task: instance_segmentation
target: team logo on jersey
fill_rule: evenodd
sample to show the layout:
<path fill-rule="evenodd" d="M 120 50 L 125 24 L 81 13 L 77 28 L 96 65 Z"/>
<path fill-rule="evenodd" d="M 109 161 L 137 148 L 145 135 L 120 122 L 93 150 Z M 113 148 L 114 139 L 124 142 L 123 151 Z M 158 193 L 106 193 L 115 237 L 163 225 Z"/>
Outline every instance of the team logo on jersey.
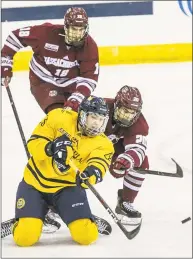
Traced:
<path fill-rule="evenodd" d="M 46 43 L 44 47 L 46 49 L 52 51 L 57 52 L 59 48 L 59 46 L 54 44 Z"/>
<path fill-rule="evenodd" d="M 47 66 L 48 65 L 52 65 L 58 67 L 67 68 L 67 69 L 77 66 L 79 66 L 79 64 L 77 60 L 73 61 L 70 61 L 66 59 L 55 58 L 49 57 L 44 56 L 44 60 Z M 64 71 L 62 75 L 63 76 L 65 76 L 64 72 L 67 73 Z M 57 73 L 61 72 L 59 69 Z M 59 76 L 58 74 L 55 75 Z"/>
<path fill-rule="evenodd" d="M 58 92 L 56 90 L 52 90 L 49 92 L 49 96 L 52 97 L 57 96 Z"/>
<path fill-rule="evenodd" d="M 19 198 L 17 201 L 17 209 L 20 209 L 24 207 L 25 205 L 25 200 L 23 198 Z"/>

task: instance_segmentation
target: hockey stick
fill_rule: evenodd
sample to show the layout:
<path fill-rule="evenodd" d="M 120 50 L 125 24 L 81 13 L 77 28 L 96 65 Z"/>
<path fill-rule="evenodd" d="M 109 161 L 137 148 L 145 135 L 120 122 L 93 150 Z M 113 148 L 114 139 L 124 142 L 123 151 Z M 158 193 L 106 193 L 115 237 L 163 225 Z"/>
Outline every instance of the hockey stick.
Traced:
<path fill-rule="evenodd" d="M 171 158 L 174 163 L 175 163 L 176 167 L 176 173 L 171 173 L 159 171 L 147 170 L 139 168 L 134 168 L 134 170 L 140 173 L 148 174 L 153 175 L 163 176 L 172 177 L 183 178 L 183 171 L 179 164 L 172 158 Z"/>
<path fill-rule="evenodd" d="M 176 173 L 172 173 L 159 171 L 152 170 L 140 168 L 138 167 L 133 168 L 134 170 L 135 171 L 143 174 L 147 174 L 160 176 L 173 177 L 182 178 L 183 176 L 183 171 L 179 164 L 172 158 L 170 159 L 175 163 L 176 167 Z M 110 141 L 114 144 L 118 142 L 114 142 L 113 141 L 112 139 L 108 137 Z M 120 139 L 116 140 L 118 141 Z"/>
<path fill-rule="evenodd" d="M 30 156 L 29 151 L 28 152 L 26 140 L 24 134 L 21 124 L 16 107 L 14 102 L 13 99 L 11 91 L 8 85 L 7 84 L 5 88 L 6 88 L 10 103 L 16 120 L 20 134 L 25 150 L 26 154 L 29 160 Z M 11 228 L 14 223 L 15 223 L 16 219 L 14 218 L 12 219 L 11 219 L 1 223 L 1 238 L 3 238 L 11 234 Z"/>
<path fill-rule="evenodd" d="M 20 120 L 18 114 L 15 104 L 13 100 L 13 97 L 10 89 L 8 85 L 7 84 L 6 88 L 11 106 L 12 106 L 13 111 L 18 127 L 20 133 L 27 157 L 28 159 L 30 158 L 30 154 L 27 147 L 27 143 L 25 137 Z M 14 223 L 17 220 L 14 218 L 7 221 L 1 223 L 1 238 L 3 238 L 11 234 L 11 228 Z M 57 228 L 57 231 L 60 227 L 62 225 L 58 222 L 53 220 L 48 217 L 46 217 L 44 223 L 46 223 L 48 226 L 49 224 Z"/>
<path fill-rule="evenodd" d="M 23 130 L 21 124 L 18 114 L 16 107 L 14 103 L 11 91 L 8 85 L 7 84 L 6 88 L 10 103 L 15 117 L 18 127 L 20 134 L 25 150 L 26 154 L 29 160 L 30 157 L 30 154 L 27 148 L 27 145 Z"/>
<path fill-rule="evenodd" d="M 125 235 L 129 240 L 133 239 L 139 232 L 141 227 L 142 221 L 142 219 L 140 223 L 136 228 L 131 231 L 127 231 L 127 230 L 117 217 L 116 215 L 105 201 L 95 188 L 86 180 L 85 183 L 95 196 L 107 211 L 113 219 L 114 221 L 119 227 Z M 70 166 L 78 173 L 80 173 L 79 169 L 75 167 L 71 160 L 70 162 Z"/>

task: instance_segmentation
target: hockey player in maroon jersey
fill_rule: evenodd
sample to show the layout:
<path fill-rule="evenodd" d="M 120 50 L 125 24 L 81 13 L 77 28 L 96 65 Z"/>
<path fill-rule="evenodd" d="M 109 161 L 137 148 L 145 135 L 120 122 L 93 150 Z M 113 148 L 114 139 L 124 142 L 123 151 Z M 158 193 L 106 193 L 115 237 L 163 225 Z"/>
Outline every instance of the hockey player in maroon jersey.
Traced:
<path fill-rule="evenodd" d="M 145 178 L 145 175 L 135 171 L 134 168 L 139 168 L 148 169 L 149 167 L 148 158 L 146 154 L 147 143 L 146 138 L 149 128 L 147 123 L 141 111 L 143 102 L 139 89 L 125 85 L 118 92 L 115 99 L 106 99 L 110 110 L 110 116 L 105 133 L 111 140 L 114 144 L 115 151 L 110 169 L 110 173 L 116 178 L 123 178 L 123 189 L 118 190 L 118 202 L 115 210 L 123 224 L 129 224 L 133 225 L 138 224 L 141 220 L 142 215 L 134 208 L 133 204 Z"/>
<path fill-rule="evenodd" d="M 30 69 L 29 76 L 31 93 L 32 93 L 42 110 L 47 113 L 53 109 L 65 106 L 77 110 L 79 105 L 84 98 L 92 93 L 97 84 L 99 72 L 99 67 L 98 48 L 96 43 L 88 33 L 89 24 L 87 14 L 83 8 L 73 7 L 68 9 L 64 17 L 64 25 L 54 25 L 50 23 L 45 23 L 41 25 L 30 26 L 12 31 L 8 36 L 1 52 L 2 58 L 1 69 L 2 85 L 8 86 L 12 76 L 13 56 L 21 49 L 30 46 L 33 51 L 33 56 L 30 62 Z"/>

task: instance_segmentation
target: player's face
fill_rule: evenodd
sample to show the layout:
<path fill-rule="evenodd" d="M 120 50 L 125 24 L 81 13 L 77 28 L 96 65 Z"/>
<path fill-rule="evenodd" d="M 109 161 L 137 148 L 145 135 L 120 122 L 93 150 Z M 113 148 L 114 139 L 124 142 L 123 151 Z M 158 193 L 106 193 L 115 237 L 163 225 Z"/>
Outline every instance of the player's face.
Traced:
<path fill-rule="evenodd" d="M 66 32 L 66 39 L 68 44 L 71 44 L 80 42 L 83 38 L 85 34 L 86 29 L 84 28 L 86 27 L 70 26 L 69 27 Z"/>
<path fill-rule="evenodd" d="M 93 113 L 89 113 L 87 117 L 86 122 L 87 129 L 92 130 L 97 130 L 101 128 L 104 124 L 105 120 L 105 117 L 102 115 L 97 114 Z"/>
<path fill-rule="evenodd" d="M 116 107 L 114 114 L 115 119 L 119 121 L 123 124 L 127 126 L 127 125 L 131 124 L 129 122 L 135 117 L 137 112 L 134 110 L 123 107 Z"/>

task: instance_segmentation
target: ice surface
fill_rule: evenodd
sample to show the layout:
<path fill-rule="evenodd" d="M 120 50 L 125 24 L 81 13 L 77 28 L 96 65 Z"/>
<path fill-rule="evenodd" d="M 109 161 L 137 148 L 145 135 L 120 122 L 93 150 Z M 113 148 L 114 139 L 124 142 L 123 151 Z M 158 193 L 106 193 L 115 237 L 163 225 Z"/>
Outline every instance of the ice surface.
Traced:
<path fill-rule="evenodd" d="M 143 224 L 139 235 L 131 241 L 127 240 L 115 223 L 95 197 L 88 191 L 89 198 L 94 214 L 104 217 L 112 224 L 113 230 L 111 236 L 100 237 L 97 243 L 86 247 L 77 245 L 71 241 L 68 229 L 64 226 L 54 234 L 43 234 L 38 244 L 29 248 L 19 248 L 13 242 L 11 235 L 2 240 L 2 257 L 17 257 L 21 258 L 36 257 L 52 258 L 57 257 L 85 257 L 119 257 L 192 257 L 192 220 L 182 225 L 180 221 L 192 215 L 192 70 L 192 63 L 176 63 L 171 64 L 132 65 L 101 67 L 99 83 L 96 94 L 102 96 L 114 97 L 118 89 L 125 84 L 138 87 L 142 92 L 144 103 L 143 112 L 148 121 L 150 128 L 148 140 L 148 152 L 151 169 L 174 172 L 175 168 L 170 159 L 172 157 L 177 160 L 184 170 L 184 179 L 147 175 L 146 179 L 135 203 L 136 208 L 143 213 Z M 2 221 L 8 220 L 14 216 L 14 205 L 17 186 L 22 177 L 24 167 L 27 160 L 22 142 L 6 91 L 4 88 L 2 94 Z M 31 94 L 29 84 L 27 72 L 15 73 L 10 86 L 25 134 L 27 139 L 36 125 L 44 115 Z M 115 209 L 117 193 L 117 189 L 122 186 L 122 179 L 117 180 L 107 174 L 105 178 L 96 188 L 113 210 Z"/>

